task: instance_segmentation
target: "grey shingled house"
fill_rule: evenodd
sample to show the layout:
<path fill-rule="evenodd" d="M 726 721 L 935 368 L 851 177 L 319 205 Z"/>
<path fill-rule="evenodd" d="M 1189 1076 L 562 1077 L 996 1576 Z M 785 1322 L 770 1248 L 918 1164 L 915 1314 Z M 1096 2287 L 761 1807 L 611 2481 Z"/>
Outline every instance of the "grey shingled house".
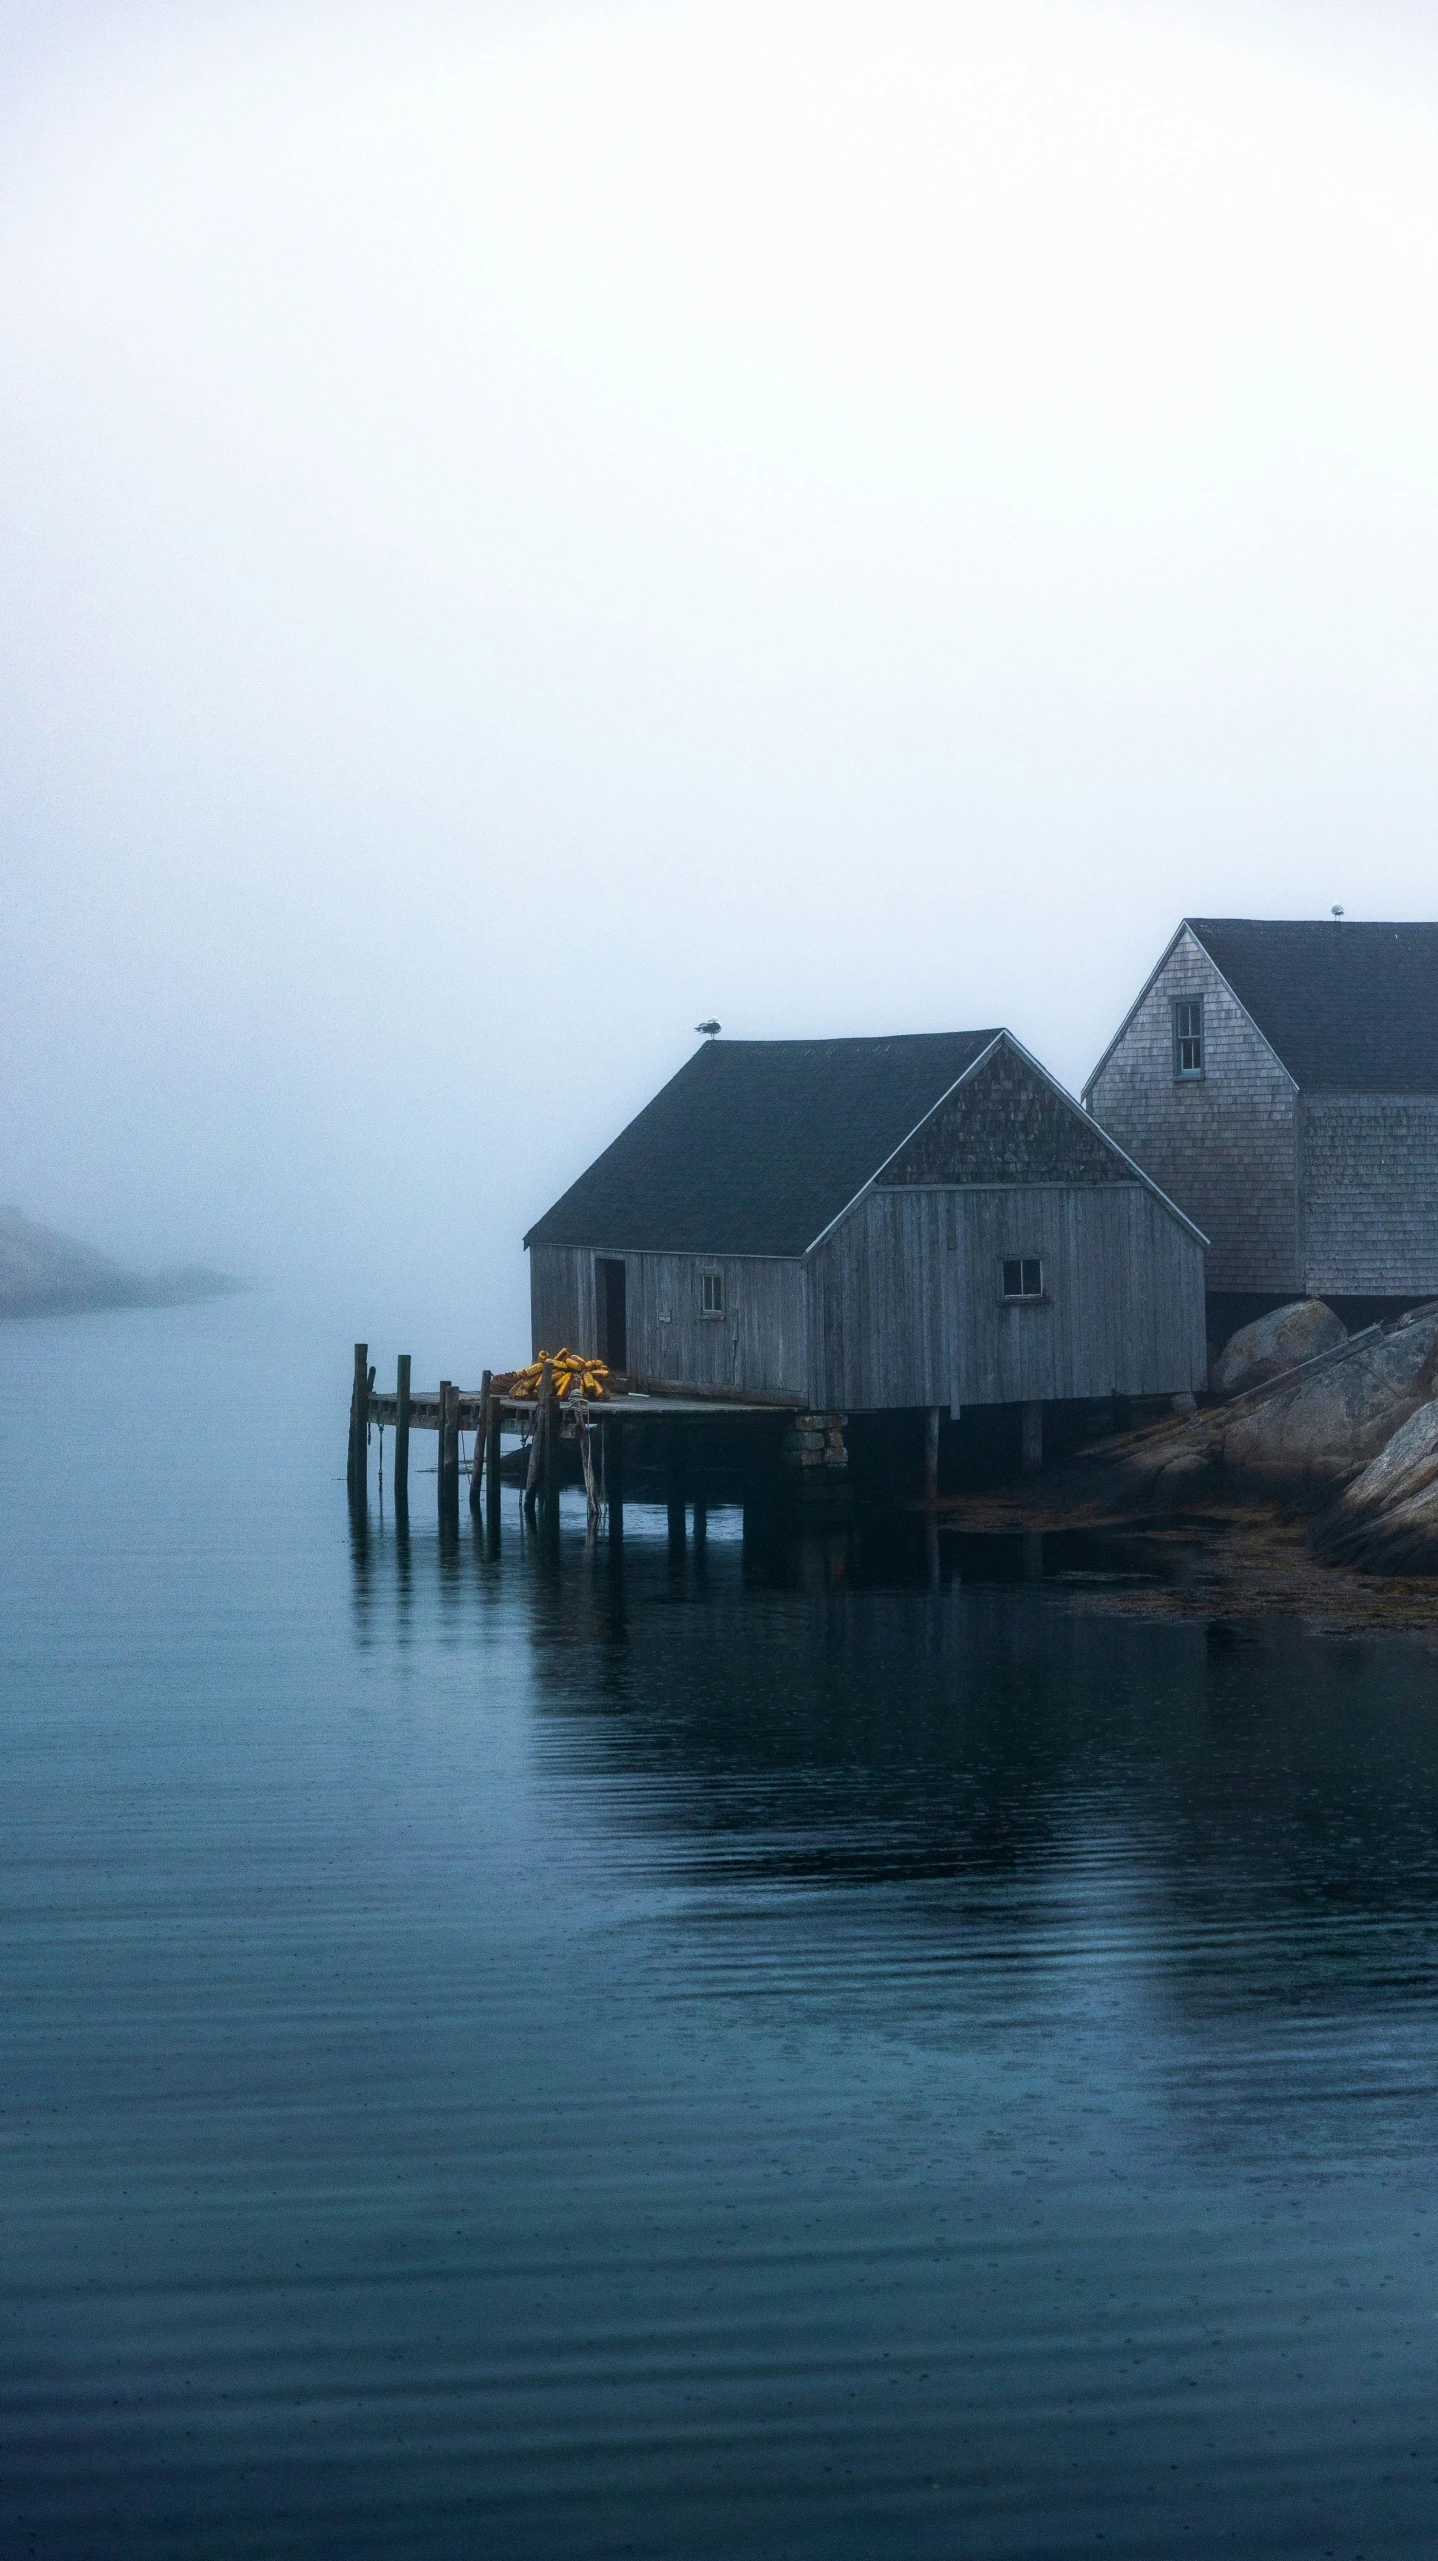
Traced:
<path fill-rule="evenodd" d="M 1302 1294 L 1336 1301 L 1351 1314 L 1373 1301 L 1408 1303 L 1438 1294 L 1438 924 L 1185 918 L 1092 1074 L 1083 1099 L 1098 1123 L 1139 1160 L 1209 1236 L 1209 1292 L 1276 1303 Z"/>
<path fill-rule="evenodd" d="M 1203 1236 L 1004 1029 L 867 1039 L 707 1042 L 528 1234 L 534 1347 L 596 1349 L 613 1367 L 696 1384 L 792 1391 L 818 1410 L 930 1410 L 1191 1391 L 1205 1379 Z"/>

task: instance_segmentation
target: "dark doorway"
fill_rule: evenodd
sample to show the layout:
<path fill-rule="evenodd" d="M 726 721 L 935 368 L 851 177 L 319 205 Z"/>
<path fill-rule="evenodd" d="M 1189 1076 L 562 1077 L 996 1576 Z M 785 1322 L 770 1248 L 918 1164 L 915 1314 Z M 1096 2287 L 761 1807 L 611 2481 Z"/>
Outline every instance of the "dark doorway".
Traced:
<path fill-rule="evenodd" d="M 622 1258 L 595 1258 L 596 1307 L 599 1357 L 613 1370 L 622 1372 L 627 1369 L 626 1266 Z"/>

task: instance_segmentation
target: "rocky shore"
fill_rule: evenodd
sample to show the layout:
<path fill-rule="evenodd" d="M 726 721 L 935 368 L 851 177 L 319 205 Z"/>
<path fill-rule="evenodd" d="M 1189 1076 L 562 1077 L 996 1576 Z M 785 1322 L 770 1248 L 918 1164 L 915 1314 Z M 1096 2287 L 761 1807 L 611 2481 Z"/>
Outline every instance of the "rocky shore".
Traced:
<path fill-rule="evenodd" d="M 1332 1562 L 1354 1565 L 1367 1572 L 1403 1575 L 1438 1573 L 1438 1404 L 1438 1400 L 1421 1405 L 1312 1526 L 1314 1552 Z"/>
<path fill-rule="evenodd" d="M 1114 1471 L 1138 1503 L 1163 1509 L 1224 1488 L 1301 1498 L 1317 1510 L 1384 1453 L 1399 1428 L 1438 1395 L 1438 1305 L 1436 1301 L 1337 1341 L 1284 1369 L 1271 1372 L 1261 1354 L 1264 1338 L 1277 1317 L 1244 1331 L 1258 1337 L 1257 1378 L 1226 1395 L 1216 1392 L 1193 1409 L 1085 1453 L 1076 1466 Z M 1234 1375 L 1234 1338 L 1214 1370 Z"/>
<path fill-rule="evenodd" d="M 1242 1330 L 1215 1360 L 1210 1396 L 1145 1427 L 1090 1444 L 1036 1479 L 944 1507 L 956 1527 L 1129 1530 L 1193 1551 L 1200 1564 L 1164 1598 L 1164 1615 L 1199 1608 L 1244 1616 L 1289 1609 L 1330 1627 L 1397 1626 L 1438 1630 L 1438 1300 L 1350 1336 L 1322 1302 L 1299 1302 Z"/>
<path fill-rule="evenodd" d="M 942 1505 L 943 1528 L 992 1534 L 1042 1533 L 1046 1552 L 1053 1533 L 1059 1550 L 1090 1550 L 1094 1564 L 1078 1558 L 1078 1570 L 1044 1578 L 1070 1611 L 1204 1624 L 1209 1631 L 1239 1633 L 1269 1619 L 1290 1618 L 1323 1635 L 1402 1634 L 1438 1647 L 1438 1574 L 1398 1575 L 1320 1559 L 1313 1548 L 1310 1514 L 1287 1502 L 1234 1491 L 1193 1511 L 1154 1518 L 1100 1502 L 1081 1508 L 1062 1502 L 1045 1503 L 1010 1487 L 994 1494 L 956 1497 Z M 1122 1551 L 1142 1570 L 1114 1572 L 1113 1560 Z"/>

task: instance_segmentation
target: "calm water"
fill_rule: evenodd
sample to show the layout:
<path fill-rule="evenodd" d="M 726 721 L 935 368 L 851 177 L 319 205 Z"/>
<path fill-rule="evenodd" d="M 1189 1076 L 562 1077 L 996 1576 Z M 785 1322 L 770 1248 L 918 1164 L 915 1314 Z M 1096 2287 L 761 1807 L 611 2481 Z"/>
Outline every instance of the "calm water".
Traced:
<path fill-rule="evenodd" d="M 726 1516 L 680 1577 L 634 1515 L 620 1578 L 572 1522 L 558 1573 L 507 1524 L 501 1562 L 440 1549 L 422 1476 L 407 1550 L 386 1524 L 352 1552 L 342 1489 L 347 1342 L 255 1302 L 0 1333 L 3 2291 L 0 2355 L 0 2553 L 48 2556 L 699 2556 L 1420 2555 L 1438 2548 L 1438 2217 L 1434 2217 L 1438 1658 L 1414 1645 L 1104 1619 L 1060 1583 L 947 1580 L 937 1591 L 753 1578 Z"/>

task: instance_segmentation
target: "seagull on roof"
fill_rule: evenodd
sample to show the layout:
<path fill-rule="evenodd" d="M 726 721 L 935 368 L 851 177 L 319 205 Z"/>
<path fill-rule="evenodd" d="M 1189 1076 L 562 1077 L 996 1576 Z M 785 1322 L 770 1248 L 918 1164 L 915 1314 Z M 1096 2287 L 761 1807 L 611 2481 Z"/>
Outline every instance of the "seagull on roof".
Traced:
<path fill-rule="evenodd" d="M 722 1028 L 721 1024 L 715 1019 L 711 1019 L 694 1026 L 697 1032 L 707 1038 L 711 1039 L 718 1036 Z"/>

